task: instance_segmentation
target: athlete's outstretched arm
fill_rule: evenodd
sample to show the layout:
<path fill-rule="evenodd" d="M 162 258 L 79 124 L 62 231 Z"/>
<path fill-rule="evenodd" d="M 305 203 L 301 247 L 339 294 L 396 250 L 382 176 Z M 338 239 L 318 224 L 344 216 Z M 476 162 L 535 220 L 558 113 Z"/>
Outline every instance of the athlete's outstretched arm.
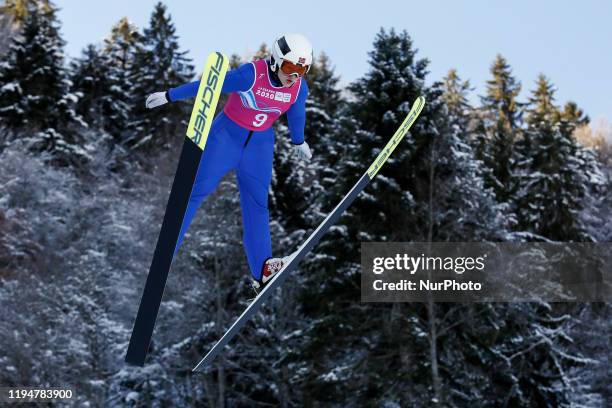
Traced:
<path fill-rule="evenodd" d="M 222 89 L 222 93 L 228 93 L 248 90 L 252 85 L 254 81 L 255 75 L 253 64 L 248 63 L 229 71 L 226 75 Z M 200 79 L 168 90 L 167 97 L 169 102 L 173 102 L 184 99 L 193 98 L 196 96 L 199 87 Z"/>

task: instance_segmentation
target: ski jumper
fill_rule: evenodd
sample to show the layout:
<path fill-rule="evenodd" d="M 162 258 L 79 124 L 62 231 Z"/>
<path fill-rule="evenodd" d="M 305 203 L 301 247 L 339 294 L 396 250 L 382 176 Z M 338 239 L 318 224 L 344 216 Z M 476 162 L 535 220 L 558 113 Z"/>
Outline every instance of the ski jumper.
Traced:
<path fill-rule="evenodd" d="M 286 111 L 292 144 L 304 143 L 305 103 L 308 92 L 306 81 L 301 78 L 290 87 L 283 87 L 274 80 L 265 59 L 241 65 L 227 73 L 221 93 L 230 93 L 229 99 L 223 110 L 214 120 L 204 149 L 175 250 L 174 257 L 178 251 L 185 233 L 202 202 L 216 187 L 224 175 L 231 170 L 235 170 L 239 189 L 243 223 L 243 243 L 252 276 L 256 279 L 260 279 L 264 262 L 273 255 L 269 227 L 268 192 L 271 181 L 275 134 L 271 125 Z M 167 91 L 171 102 L 196 96 L 200 81 L 195 81 Z"/>

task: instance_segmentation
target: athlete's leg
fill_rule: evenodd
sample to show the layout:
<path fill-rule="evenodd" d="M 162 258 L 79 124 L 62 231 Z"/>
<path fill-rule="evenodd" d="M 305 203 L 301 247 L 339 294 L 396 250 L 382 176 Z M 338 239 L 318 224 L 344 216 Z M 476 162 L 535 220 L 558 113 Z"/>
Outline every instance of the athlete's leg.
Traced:
<path fill-rule="evenodd" d="M 173 255 L 176 256 L 183 239 L 184 235 L 188 229 L 198 209 L 206 197 L 213 192 L 223 176 L 229 171 L 237 166 L 240 160 L 242 147 L 240 143 L 241 135 L 232 134 L 231 132 L 237 133 L 244 132 L 244 129 L 226 124 L 228 120 L 222 113 L 213 123 L 205 148 L 200 161 L 197 174 L 188 204 L 175 250 Z"/>
<path fill-rule="evenodd" d="M 252 276 L 259 280 L 264 261 L 272 256 L 271 240 L 269 226 L 268 193 L 272 175 L 272 168 L 274 145 L 274 132 L 270 129 L 269 131 L 259 132 L 254 132 L 248 144 L 244 149 L 240 164 L 236 170 L 240 195 L 243 220 L 243 241 Z"/>

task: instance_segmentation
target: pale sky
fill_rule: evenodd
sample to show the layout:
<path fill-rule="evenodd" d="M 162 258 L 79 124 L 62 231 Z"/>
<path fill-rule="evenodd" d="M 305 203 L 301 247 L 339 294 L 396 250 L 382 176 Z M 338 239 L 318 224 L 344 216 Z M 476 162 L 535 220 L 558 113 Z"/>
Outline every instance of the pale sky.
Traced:
<path fill-rule="evenodd" d="M 506 57 L 523 88 L 522 99 L 532 89 L 539 73 L 546 74 L 557 88 L 557 104 L 574 99 L 594 121 L 603 118 L 612 119 L 612 1 L 588 0 L 578 2 L 565 0 L 518 0 L 511 2 L 477 0 L 451 1 L 330 1 L 192 1 L 166 0 L 166 4 L 177 29 L 182 49 L 188 51 L 196 66 L 202 65 L 207 54 L 214 50 L 245 55 L 255 51 L 262 42 L 270 42 L 283 32 L 298 32 L 308 36 L 315 48 L 315 53 L 322 51 L 328 54 L 344 85 L 368 71 L 367 54 L 380 27 L 407 30 L 419 52 L 416 56 L 429 59 L 430 83 L 443 77 L 450 68 L 456 68 L 463 79 L 469 79 L 474 89 L 472 100 L 483 94 L 491 63 L 498 52 Z M 85 45 L 101 41 L 109 32 L 112 25 L 125 15 L 140 28 L 147 25 L 156 0 L 56 0 L 69 56 L 78 56 Z"/>

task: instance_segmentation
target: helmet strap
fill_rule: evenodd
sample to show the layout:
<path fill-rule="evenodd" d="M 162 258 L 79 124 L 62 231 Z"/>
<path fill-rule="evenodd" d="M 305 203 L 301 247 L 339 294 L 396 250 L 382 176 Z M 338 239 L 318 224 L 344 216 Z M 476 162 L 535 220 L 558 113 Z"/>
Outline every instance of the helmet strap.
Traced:
<path fill-rule="evenodd" d="M 268 67 L 270 79 L 275 82 L 279 84 L 283 84 L 278 76 L 278 71 L 280 67 L 276 62 L 272 56 L 270 56 Z"/>
<path fill-rule="evenodd" d="M 280 65 L 275 59 L 273 55 L 270 55 L 269 60 L 269 67 L 270 67 L 272 72 L 276 73 L 280 67 Z"/>

